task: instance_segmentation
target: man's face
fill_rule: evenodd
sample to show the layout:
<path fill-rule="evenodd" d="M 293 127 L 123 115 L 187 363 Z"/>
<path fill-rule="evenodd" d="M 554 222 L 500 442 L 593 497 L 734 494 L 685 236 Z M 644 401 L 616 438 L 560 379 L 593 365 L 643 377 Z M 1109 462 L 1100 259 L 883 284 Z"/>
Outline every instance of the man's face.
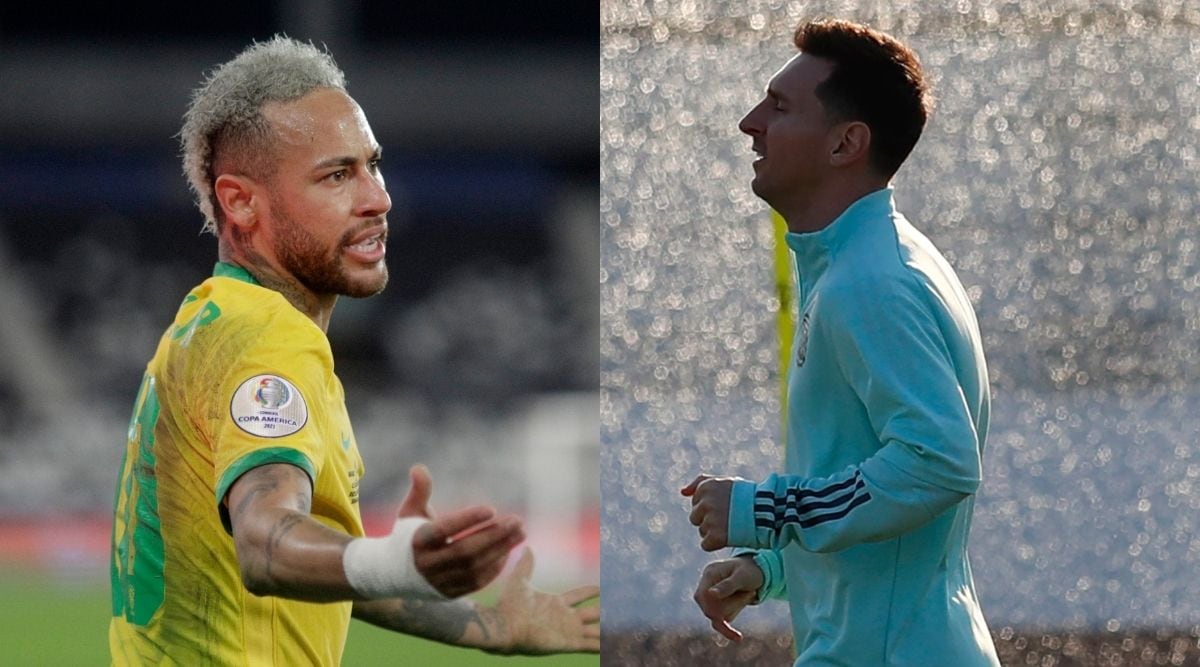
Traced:
<path fill-rule="evenodd" d="M 806 202 L 817 190 L 828 173 L 830 153 L 837 147 L 837 137 L 830 131 L 835 126 L 815 92 L 816 87 L 832 73 L 833 65 L 830 61 L 800 53 L 794 57 L 777 72 L 769 82 L 765 96 L 739 123 L 739 129 L 753 139 L 752 148 L 760 156 L 753 164 L 755 175 L 751 184 L 754 192 L 778 210 Z"/>
<path fill-rule="evenodd" d="M 267 181 L 269 207 L 263 227 L 276 264 L 316 295 L 336 294 L 360 297 L 376 294 L 385 287 L 388 275 L 384 259 L 387 234 L 386 214 L 392 205 L 379 170 L 380 150 L 361 108 L 344 92 L 321 88 L 293 102 L 267 104 L 262 112 L 275 130 L 275 173 Z"/>

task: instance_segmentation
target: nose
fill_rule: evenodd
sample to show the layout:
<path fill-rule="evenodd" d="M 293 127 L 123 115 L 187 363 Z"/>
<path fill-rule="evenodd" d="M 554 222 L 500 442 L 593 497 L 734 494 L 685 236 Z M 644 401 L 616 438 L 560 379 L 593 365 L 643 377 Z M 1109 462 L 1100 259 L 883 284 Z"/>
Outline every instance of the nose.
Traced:
<path fill-rule="evenodd" d="M 738 126 L 739 130 L 744 133 L 753 137 L 762 134 L 761 124 L 758 121 L 758 116 L 757 111 L 761 108 L 761 103 L 753 108 L 739 121 Z"/>
<path fill-rule="evenodd" d="M 386 214 L 391 208 L 391 200 L 385 186 L 382 172 L 373 174 L 368 174 L 366 178 L 362 179 L 363 185 L 359 192 L 359 200 L 356 213 L 359 217 L 369 218 L 374 217 L 380 217 Z"/>

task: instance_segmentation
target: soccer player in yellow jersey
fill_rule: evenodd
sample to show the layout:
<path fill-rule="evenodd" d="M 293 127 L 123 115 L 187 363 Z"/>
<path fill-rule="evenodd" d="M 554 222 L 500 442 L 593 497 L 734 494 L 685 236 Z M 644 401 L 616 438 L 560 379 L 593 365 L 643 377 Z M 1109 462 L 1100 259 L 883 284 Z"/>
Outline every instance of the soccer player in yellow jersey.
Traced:
<path fill-rule="evenodd" d="M 599 652 L 599 608 L 577 606 L 599 593 L 593 585 L 554 595 L 528 588 L 533 556 L 526 550 L 493 608 L 460 598 L 497 578 L 511 549 L 524 539 L 521 520 L 479 505 L 434 517 L 428 506 L 433 481 L 423 466 L 413 466 L 408 494 L 388 537 L 364 538 L 358 505 L 358 484 L 364 471 L 325 333 L 338 295 L 369 297 L 385 287 L 388 197 L 379 168 L 381 153 L 361 108 L 345 92 L 344 77 L 327 53 L 283 37 L 252 46 L 216 70 L 195 93 L 182 130 L 185 170 L 209 229 L 218 236 L 219 260 L 212 276 L 189 293 L 147 368 L 136 402 L 116 496 L 112 551 L 110 650 L 116 665 L 336 665 L 340 660 L 350 617 L 421 637 L 501 653 Z"/>

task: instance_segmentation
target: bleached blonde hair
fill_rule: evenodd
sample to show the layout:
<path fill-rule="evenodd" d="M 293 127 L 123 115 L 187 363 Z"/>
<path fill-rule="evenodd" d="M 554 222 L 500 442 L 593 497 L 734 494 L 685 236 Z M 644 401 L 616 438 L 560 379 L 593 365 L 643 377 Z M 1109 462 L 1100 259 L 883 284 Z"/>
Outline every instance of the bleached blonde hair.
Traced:
<path fill-rule="evenodd" d="M 274 173 L 273 131 L 261 111 L 268 102 L 286 102 L 301 98 L 314 90 L 324 88 L 345 91 L 345 77 L 329 53 L 283 35 L 277 35 L 267 41 L 253 43 L 233 59 L 217 67 L 194 92 L 180 134 L 183 153 L 183 168 L 196 202 L 205 218 L 204 230 L 216 234 L 224 217 L 214 193 L 214 166 L 218 160 L 232 159 L 240 172 L 256 178 L 266 178 Z"/>

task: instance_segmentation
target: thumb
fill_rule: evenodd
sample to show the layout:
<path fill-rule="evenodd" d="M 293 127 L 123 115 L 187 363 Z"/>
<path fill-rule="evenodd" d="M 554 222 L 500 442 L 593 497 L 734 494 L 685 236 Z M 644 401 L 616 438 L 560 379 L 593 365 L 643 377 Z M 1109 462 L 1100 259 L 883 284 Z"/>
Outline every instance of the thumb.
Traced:
<path fill-rule="evenodd" d="M 428 504 L 432 494 L 432 480 L 428 469 L 422 464 L 415 464 L 410 470 L 410 476 L 411 486 L 398 511 L 398 516 L 402 518 L 411 517 L 433 518 L 433 514 Z"/>
<path fill-rule="evenodd" d="M 739 588 L 731 576 L 721 580 L 708 589 L 719 598 L 726 598 L 738 592 Z"/>
<path fill-rule="evenodd" d="M 534 565 L 534 556 L 531 548 L 527 545 L 523 550 L 521 555 L 513 569 L 511 577 L 514 579 L 518 579 L 524 582 L 528 582 L 531 578 Z"/>

